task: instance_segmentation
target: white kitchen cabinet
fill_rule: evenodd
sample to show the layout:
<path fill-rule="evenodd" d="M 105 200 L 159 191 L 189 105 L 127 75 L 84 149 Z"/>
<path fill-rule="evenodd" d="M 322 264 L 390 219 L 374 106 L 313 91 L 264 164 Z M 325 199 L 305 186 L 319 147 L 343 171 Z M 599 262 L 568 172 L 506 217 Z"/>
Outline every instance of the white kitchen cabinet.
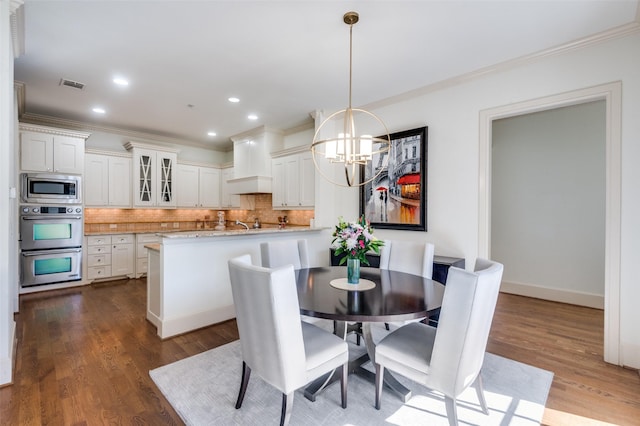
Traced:
<path fill-rule="evenodd" d="M 120 234 L 116 235 L 111 235 L 89 236 L 86 238 L 87 266 L 87 278 L 89 281 L 100 280 L 106 280 L 126 276 L 133 277 L 135 272 L 135 247 L 134 242 L 135 238 L 133 234 Z"/>
<path fill-rule="evenodd" d="M 221 174 L 220 170 L 216 168 L 182 164 L 178 164 L 176 168 L 176 189 L 177 207 L 184 207 L 213 208 L 219 208 L 221 204 Z"/>
<path fill-rule="evenodd" d="M 177 151 L 169 149 L 159 150 L 152 146 L 132 142 L 128 142 L 125 147 L 133 152 L 132 178 L 133 186 L 133 207 L 176 207 L 177 203 L 175 195 L 174 180 L 175 169 L 177 158 Z"/>
<path fill-rule="evenodd" d="M 299 154 L 299 163 L 300 167 L 299 182 L 299 201 L 301 207 L 309 208 L 313 208 L 315 205 L 315 166 L 311 152 L 309 151 Z"/>
<path fill-rule="evenodd" d="M 42 172 L 66 174 L 83 174 L 84 168 L 84 157 L 85 141 L 89 134 L 81 132 L 75 132 L 59 129 L 40 126 L 20 124 L 20 169 L 25 172 Z"/>
<path fill-rule="evenodd" d="M 131 158 L 119 156 L 105 155 L 87 152 L 85 155 L 85 186 L 84 202 L 86 207 L 110 207 L 127 208 L 131 207 Z"/>
<path fill-rule="evenodd" d="M 278 210 L 303 209 L 313 208 L 315 203 L 315 170 L 312 157 L 310 152 L 307 151 L 273 158 L 272 165 L 273 180 L 272 207 Z"/>
<path fill-rule="evenodd" d="M 274 209 L 282 209 L 285 205 L 285 192 L 284 188 L 285 182 L 285 161 L 283 157 L 281 157 L 272 159 L 272 205 Z"/>
<path fill-rule="evenodd" d="M 105 279 L 111 277 L 111 238 L 110 234 L 105 236 L 88 236 L 87 239 L 86 249 L 87 255 L 87 279 L 91 281 Z"/>
<path fill-rule="evenodd" d="M 128 276 L 132 277 L 135 273 L 135 238 L 134 234 L 124 234 L 122 235 L 112 235 L 111 238 L 112 245 L 111 258 L 111 274 L 113 277 L 120 276 Z"/>
<path fill-rule="evenodd" d="M 143 234 L 136 234 L 136 269 L 135 273 L 137 278 L 147 274 L 148 268 L 148 250 L 145 246 L 146 244 L 157 243 L 161 243 L 161 237 L 154 233 L 147 233 Z"/>
<path fill-rule="evenodd" d="M 230 194 L 228 185 L 227 181 L 234 178 L 234 170 L 232 166 L 228 168 L 222 169 L 221 186 L 221 208 L 240 208 L 241 204 L 241 198 L 239 194 Z"/>

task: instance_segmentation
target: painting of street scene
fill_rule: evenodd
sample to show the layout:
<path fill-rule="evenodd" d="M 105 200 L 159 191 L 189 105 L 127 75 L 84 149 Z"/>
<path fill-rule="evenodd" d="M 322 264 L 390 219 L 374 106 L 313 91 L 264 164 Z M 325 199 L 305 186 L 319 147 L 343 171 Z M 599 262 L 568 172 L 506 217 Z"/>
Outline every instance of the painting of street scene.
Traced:
<path fill-rule="evenodd" d="M 371 162 L 363 166 L 364 180 L 368 180 L 375 176 L 373 180 L 361 188 L 360 210 L 374 227 L 380 228 L 403 229 L 426 231 L 426 201 L 427 127 L 420 128 L 396 133 L 390 135 L 391 145 L 388 152 L 374 154 Z"/>

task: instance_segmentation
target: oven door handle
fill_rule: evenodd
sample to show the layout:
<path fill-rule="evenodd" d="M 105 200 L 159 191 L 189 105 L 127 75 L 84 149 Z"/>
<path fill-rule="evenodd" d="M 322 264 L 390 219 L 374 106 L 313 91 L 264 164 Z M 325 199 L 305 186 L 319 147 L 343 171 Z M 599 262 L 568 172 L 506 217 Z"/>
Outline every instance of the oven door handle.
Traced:
<path fill-rule="evenodd" d="M 53 216 L 23 216 L 22 219 L 25 220 L 54 220 L 65 219 L 78 220 L 82 220 L 82 216 L 73 216 L 59 215 L 55 216 L 51 215 Z"/>
<path fill-rule="evenodd" d="M 40 256 L 46 254 L 50 254 L 73 253 L 80 253 L 82 249 L 80 248 L 70 248 L 68 249 L 51 249 L 43 250 L 25 251 L 21 252 L 22 256 Z"/>

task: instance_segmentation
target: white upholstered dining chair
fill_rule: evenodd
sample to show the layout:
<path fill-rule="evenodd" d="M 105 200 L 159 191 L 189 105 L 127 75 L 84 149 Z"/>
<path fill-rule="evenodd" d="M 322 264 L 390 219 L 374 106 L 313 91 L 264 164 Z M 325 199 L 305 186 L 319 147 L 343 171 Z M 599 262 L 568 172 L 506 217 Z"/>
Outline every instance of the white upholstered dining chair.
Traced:
<path fill-rule="evenodd" d="M 474 272 L 469 272 L 452 266 L 449 271 L 437 329 L 422 323 L 410 323 L 390 333 L 379 342 L 375 350 L 376 384 L 375 403 L 376 409 L 380 408 L 384 372 L 385 368 L 404 376 L 429 388 L 444 394 L 447 414 L 450 425 L 457 425 L 456 399 L 466 389 L 474 383 L 481 407 L 484 413 L 489 414 L 484 396 L 480 374 L 484 358 L 487 342 L 497 300 L 503 271 L 503 265 L 489 260 L 477 259 Z"/>
<path fill-rule="evenodd" d="M 384 269 L 412 274 L 431 279 L 433 274 L 433 266 L 435 247 L 433 243 L 426 242 L 391 240 L 386 240 L 380 251 L 380 269 Z M 401 323 L 406 324 L 407 322 L 420 321 L 424 319 L 417 319 Z M 388 324 L 384 326 L 389 330 Z"/>
<path fill-rule="evenodd" d="M 299 240 L 278 240 L 260 243 L 261 255 L 261 263 L 263 267 L 274 268 L 290 264 L 297 270 L 310 267 L 309 262 L 307 244 L 306 240 L 303 239 Z"/>
<path fill-rule="evenodd" d="M 266 382 L 282 392 L 281 425 L 285 425 L 289 422 L 295 391 L 323 375 L 339 368 L 340 374 L 342 407 L 346 409 L 347 401 L 348 348 L 344 340 L 325 330 L 300 320 L 299 306 L 294 271 L 291 265 L 273 269 L 252 265 L 250 255 L 244 255 L 228 261 L 230 278 L 242 353 L 242 378 L 235 409 L 241 408 L 252 371 Z"/>
<path fill-rule="evenodd" d="M 386 240 L 380 250 L 380 269 L 384 269 L 402 272 L 420 276 L 431 279 L 433 272 L 433 264 L 435 248 L 434 244 L 426 242 L 391 240 Z"/>

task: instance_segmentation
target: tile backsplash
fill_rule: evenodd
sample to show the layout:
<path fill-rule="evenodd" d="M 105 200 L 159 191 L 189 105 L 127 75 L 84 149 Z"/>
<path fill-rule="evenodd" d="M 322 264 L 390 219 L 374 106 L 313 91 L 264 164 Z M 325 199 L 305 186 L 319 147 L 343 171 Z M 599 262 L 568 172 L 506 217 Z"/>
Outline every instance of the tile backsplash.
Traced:
<path fill-rule="evenodd" d="M 85 232 L 154 232 L 188 230 L 196 229 L 203 226 L 212 229 L 218 222 L 218 209 L 151 209 L 143 208 L 133 209 L 85 208 Z M 225 218 L 228 224 L 237 220 L 244 222 L 251 226 L 257 216 L 263 224 L 278 224 L 278 218 L 287 215 L 288 225 L 309 226 L 311 220 L 314 216 L 314 210 L 273 210 L 271 194 L 257 194 L 252 196 L 255 200 L 255 207 L 251 210 L 225 210 Z"/>

